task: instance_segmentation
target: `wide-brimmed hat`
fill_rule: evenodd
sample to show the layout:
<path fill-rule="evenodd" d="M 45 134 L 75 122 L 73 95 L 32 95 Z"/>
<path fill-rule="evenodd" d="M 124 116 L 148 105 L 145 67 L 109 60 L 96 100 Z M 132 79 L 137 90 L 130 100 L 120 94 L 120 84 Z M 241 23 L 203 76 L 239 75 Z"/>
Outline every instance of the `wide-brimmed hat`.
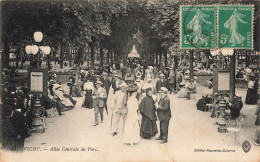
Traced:
<path fill-rule="evenodd" d="M 130 92 L 135 92 L 140 88 L 135 84 L 128 86 L 127 91 Z"/>
<path fill-rule="evenodd" d="M 124 82 L 123 82 L 118 86 L 121 88 L 127 88 L 129 86 Z"/>
<path fill-rule="evenodd" d="M 166 76 L 162 73 L 158 76 L 162 77 Z"/>
<path fill-rule="evenodd" d="M 223 107 L 226 106 L 226 101 L 224 100 L 220 100 L 219 102 L 219 106 Z"/>
<path fill-rule="evenodd" d="M 168 89 L 165 87 L 161 87 L 159 91 L 160 92 L 168 92 Z"/>
<path fill-rule="evenodd" d="M 116 72 L 115 70 L 111 73 L 116 74 L 117 74 L 117 70 Z"/>
<path fill-rule="evenodd" d="M 102 75 L 107 75 L 107 73 L 105 72 L 103 72 Z"/>
<path fill-rule="evenodd" d="M 104 84 L 102 82 L 98 80 L 95 84 L 102 84 L 100 85 Z"/>

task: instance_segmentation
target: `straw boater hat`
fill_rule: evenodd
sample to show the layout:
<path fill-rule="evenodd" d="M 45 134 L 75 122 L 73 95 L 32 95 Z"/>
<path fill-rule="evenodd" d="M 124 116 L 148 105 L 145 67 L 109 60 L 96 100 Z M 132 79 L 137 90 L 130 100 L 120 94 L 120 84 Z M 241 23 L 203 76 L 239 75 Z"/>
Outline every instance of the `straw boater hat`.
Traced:
<path fill-rule="evenodd" d="M 220 108 L 221 107 L 225 107 L 226 105 L 226 101 L 224 100 L 220 100 L 219 103 Z"/>
<path fill-rule="evenodd" d="M 121 88 L 127 88 L 129 86 L 124 82 L 123 82 L 118 86 Z"/>
<path fill-rule="evenodd" d="M 135 84 L 132 85 L 127 88 L 128 93 L 129 92 L 135 92 L 140 88 Z"/>
<path fill-rule="evenodd" d="M 161 87 L 159 91 L 160 92 L 168 92 L 168 89 L 165 87 Z"/>
<path fill-rule="evenodd" d="M 115 70 L 111 73 L 116 74 L 117 74 L 117 70 L 116 72 Z"/>
<path fill-rule="evenodd" d="M 165 76 L 162 72 L 160 75 L 160 77 L 164 77 Z"/>
<path fill-rule="evenodd" d="M 105 72 L 103 72 L 102 75 L 107 75 L 107 73 Z"/>
<path fill-rule="evenodd" d="M 102 85 L 103 83 L 102 82 L 98 80 L 95 84 L 99 84 Z"/>

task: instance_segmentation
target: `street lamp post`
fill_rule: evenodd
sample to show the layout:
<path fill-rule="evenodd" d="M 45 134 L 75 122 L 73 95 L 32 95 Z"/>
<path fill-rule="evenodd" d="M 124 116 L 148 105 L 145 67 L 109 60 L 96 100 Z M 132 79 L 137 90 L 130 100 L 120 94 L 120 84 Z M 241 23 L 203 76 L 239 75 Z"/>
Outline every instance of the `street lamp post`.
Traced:
<path fill-rule="evenodd" d="M 51 50 L 52 49 L 48 46 L 39 46 L 39 44 L 42 40 L 43 38 L 43 34 L 40 32 L 35 32 L 33 36 L 35 41 L 37 45 L 28 45 L 25 47 L 25 51 L 28 55 L 32 55 L 31 62 L 33 61 L 33 55 L 34 57 L 35 55 L 37 64 L 36 65 L 36 69 L 40 70 L 40 58 L 41 54 L 48 55 L 50 54 Z M 33 112 L 35 117 L 33 123 L 34 127 L 36 127 L 32 130 L 35 130 L 37 132 L 44 132 L 45 130 L 45 125 L 44 121 L 43 114 L 45 110 L 42 106 L 40 102 L 39 93 L 36 93 L 34 96 L 35 99 Z M 44 92 L 39 92 L 42 93 Z M 31 80 L 30 81 L 31 83 Z"/>

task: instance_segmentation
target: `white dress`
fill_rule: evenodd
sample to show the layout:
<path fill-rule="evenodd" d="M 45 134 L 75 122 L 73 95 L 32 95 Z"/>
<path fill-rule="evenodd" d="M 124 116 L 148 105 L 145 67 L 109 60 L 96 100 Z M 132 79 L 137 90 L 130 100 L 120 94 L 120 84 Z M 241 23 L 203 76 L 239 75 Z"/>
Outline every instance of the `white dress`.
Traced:
<path fill-rule="evenodd" d="M 139 115 L 137 113 L 138 107 L 139 109 L 139 104 L 137 99 L 135 99 L 137 98 L 132 96 L 128 99 L 127 104 L 128 110 L 127 117 L 125 125 L 123 139 L 123 143 L 139 143 L 140 139 L 140 127 L 138 119 L 139 119 Z"/>

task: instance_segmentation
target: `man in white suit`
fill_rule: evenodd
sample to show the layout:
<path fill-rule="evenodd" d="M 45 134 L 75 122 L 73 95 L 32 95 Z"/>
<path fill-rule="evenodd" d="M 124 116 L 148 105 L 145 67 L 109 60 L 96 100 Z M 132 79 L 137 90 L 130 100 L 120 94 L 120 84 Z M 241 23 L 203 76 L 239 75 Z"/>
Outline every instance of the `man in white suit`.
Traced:
<path fill-rule="evenodd" d="M 127 100 L 127 84 L 124 82 L 122 82 L 119 87 L 120 87 L 120 90 L 115 93 L 114 103 L 113 110 L 113 116 L 111 120 L 112 120 L 112 136 L 113 136 L 117 135 L 118 127 L 121 115 L 123 118 L 123 127 L 124 127 L 127 115 L 127 108 L 126 104 Z"/>

